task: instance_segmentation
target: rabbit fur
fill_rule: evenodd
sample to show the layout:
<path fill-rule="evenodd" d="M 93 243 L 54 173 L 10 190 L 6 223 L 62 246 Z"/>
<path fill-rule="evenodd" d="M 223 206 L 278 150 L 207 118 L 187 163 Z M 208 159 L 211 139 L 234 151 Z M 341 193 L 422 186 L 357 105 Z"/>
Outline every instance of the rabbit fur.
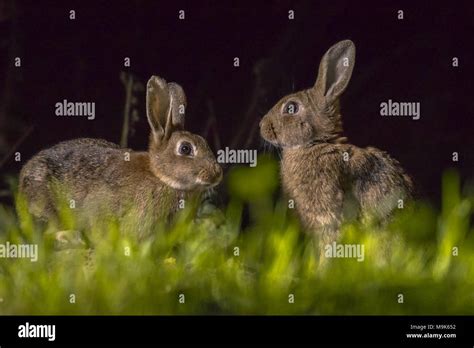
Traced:
<path fill-rule="evenodd" d="M 355 61 L 355 46 L 351 40 L 345 40 L 334 45 L 326 52 L 321 61 L 316 82 L 313 87 L 283 97 L 260 121 L 260 132 L 263 139 L 282 149 L 281 172 L 282 187 L 288 198 L 294 201 L 296 210 L 304 227 L 320 239 L 320 246 L 337 241 L 341 224 L 347 217 L 386 219 L 399 204 L 410 198 L 413 187 L 412 181 L 402 168 L 399 163 L 385 152 L 373 147 L 363 148 L 350 144 L 342 134 L 343 129 L 340 111 L 339 97 L 346 88 L 351 77 Z"/>
<path fill-rule="evenodd" d="M 122 217 L 132 211 L 138 224 L 137 233 L 141 234 L 155 223 L 168 217 L 176 211 L 180 199 L 186 199 L 191 196 L 199 195 L 204 191 L 218 184 L 222 178 L 222 171 L 207 143 L 202 137 L 184 130 L 184 109 L 187 101 L 183 90 L 177 83 L 168 83 L 160 77 L 152 76 L 147 83 L 146 98 L 146 108 L 148 121 L 151 128 L 148 151 L 138 152 L 123 148 L 106 140 L 84 138 L 62 142 L 37 154 L 25 164 L 20 173 L 19 188 L 20 194 L 24 196 L 31 213 L 43 220 L 57 219 L 59 199 L 64 199 L 67 205 L 73 199 L 75 209 L 80 215 L 100 217 L 107 211 Z"/>

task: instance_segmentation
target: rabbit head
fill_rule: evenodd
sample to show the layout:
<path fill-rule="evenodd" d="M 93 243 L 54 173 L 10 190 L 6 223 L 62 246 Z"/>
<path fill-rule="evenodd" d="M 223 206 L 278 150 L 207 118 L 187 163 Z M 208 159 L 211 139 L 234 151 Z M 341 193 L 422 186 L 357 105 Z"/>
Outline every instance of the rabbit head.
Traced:
<path fill-rule="evenodd" d="M 274 145 L 282 147 L 297 147 L 322 142 L 329 142 L 338 138 L 342 132 L 342 123 L 339 111 L 339 97 L 348 85 L 353 69 L 355 61 L 355 47 L 352 41 L 346 40 L 333 45 L 324 55 L 320 63 L 319 70 L 315 85 L 309 89 L 297 92 L 284 97 L 264 116 L 260 123 L 260 133 L 263 138 Z"/>
<path fill-rule="evenodd" d="M 218 184 L 222 178 L 222 169 L 216 160 L 206 141 L 202 137 L 184 130 L 184 115 L 186 104 L 186 99 L 183 89 L 177 83 L 168 83 L 160 77 L 152 76 L 147 83 L 146 98 L 146 106 L 147 116 L 151 129 L 149 148 L 149 154 L 151 170 L 162 181 L 175 189 L 187 191 L 192 190 L 205 190 Z"/>

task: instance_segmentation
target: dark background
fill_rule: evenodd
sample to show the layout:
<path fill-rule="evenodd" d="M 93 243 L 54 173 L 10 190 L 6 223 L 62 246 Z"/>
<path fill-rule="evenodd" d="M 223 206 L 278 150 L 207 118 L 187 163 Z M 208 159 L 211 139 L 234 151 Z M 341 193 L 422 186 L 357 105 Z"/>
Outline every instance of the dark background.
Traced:
<path fill-rule="evenodd" d="M 25 161 L 41 149 L 63 140 L 79 137 L 98 137 L 119 143 L 126 93 L 119 76 L 123 70 L 144 84 L 153 73 L 182 85 L 188 97 L 186 128 L 206 137 L 214 151 L 223 147 L 264 149 L 258 133 L 258 121 L 278 99 L 290 92 L 313 86 L 321 56 L 330 46 L 342 39 L 353 39 L 357 48 L 356 64 L 351 82 L 341 101 L 345 131 L 353 145 L 374 146 L 393 154 L 414 178 L 421 196 L 438 201 L 441 175 L 449 166 L 458 168 L 464 180 L 473 177 L 474 159 L 473 149 L 474 101 L 472 95 L 473 31 L 474 6 L 466 2 L 412 2 L 380 1 L 376 3 L 360 1 L 87 1 L 5 1 L 0 1 L 0 162 L 2 174 L 17 174 L 22 164 L 14 162 L 12 152 L 20 151 Z M 90 121 L 85 117 L 56 117 L 54 104 L 63 100 L 96 102 L 96 120 Z M 380 103 L 389 100 L 421 103 L 421 119 L 416 121 L 408 117 L 380 117 Z M 144 112 L 144 93 L 136 93 L 139 119 L 134 125 L 127 144 L 138 151 L 147 148 L 148 126 Z M 22 68 L 15 68 L 13 64 L 16 55 L 22 58 Z M 459 163 L 453 163 L 451 159 L 453 151 L 459 152 Z M 124 57 L 131 57 L 131 68 L 123 67 Z M 178 12 L 182 8 L 186 13 L 186 20 L 178 20 Z M 459 57 L 459 68 L 452 68 L 452 57 Z M 233 67 L 233 57 L 240 57 L 240 68 Z M 70 9 L 76 10 L 76 20 L 69 20 Z M 295 20 L 288 20 L 289 9 L 295 10 Z M 404 10 L 404 20 L 397 20 L 398 9 Z"/>

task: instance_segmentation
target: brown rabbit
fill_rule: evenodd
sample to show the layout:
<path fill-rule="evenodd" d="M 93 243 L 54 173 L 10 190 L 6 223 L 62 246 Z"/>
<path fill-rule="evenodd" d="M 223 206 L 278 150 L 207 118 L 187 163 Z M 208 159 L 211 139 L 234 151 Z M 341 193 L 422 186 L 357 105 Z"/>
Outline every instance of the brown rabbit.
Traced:
<path fill-rule="evenodd" d="M 346 40 L 334 45 L 326 52 L 321 61 L 316 82 L 313 87 L 284 97 L 264 116 L 260 123 L 261 136 L 267 141 L 282 148 L 281 174 L 283 187 L 289 198 L 294 200 L 296 209 L 304 226 L 319 237 L 321 247 L 337 239 L 341 222 L 351 211 L 362 217 L 375 217 L 382 220 L 389 216 L 393 209 L 409 197 L 412 190 L 412 181 L 404 172 L 399 163 L 384 152 L 372 147 L 363 149 L 347 143 L 347 139 L 342 136 L 342 123 L 339 108 L 339 97 L 348 85 L 355 62 L 355 47 L 352 41 Z"/>
<path fill-rule="evenodd" d="M 151 128 L 148 152 L 134 152 L 104 140 L 96 139 L 79 139 L 63 142 L 40 152 L 25 164 L 20 173 L 20 193 L 26 198 L 30 212 L 42 219 L 55 219 L 58 212 L 58 189 L 67 202 L 73 201 L 75 210 L 82 215 L 99 217 L 106 210 L 120 216 L 132 213 L 138 223 L 137 233 L 142 234 L 156 222 L 169 216 L 176 209 L 180 200 L 208 189 L 218 184 L 222 178 L 222 171 L 207 143 L 202 137 L 183 130 L 184 124 L 184 110 L 186 102 L 184 91 L 177 83 L 167 83 L 164 79 L 154 76 L 148 80 L 146 95 L 146 107 L 148 120 Z"/>

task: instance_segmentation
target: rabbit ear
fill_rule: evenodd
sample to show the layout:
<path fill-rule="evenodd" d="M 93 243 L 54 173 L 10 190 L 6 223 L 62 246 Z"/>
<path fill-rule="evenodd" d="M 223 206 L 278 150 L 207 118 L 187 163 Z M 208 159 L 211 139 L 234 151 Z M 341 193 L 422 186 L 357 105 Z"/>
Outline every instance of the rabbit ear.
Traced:
<path fill-rule="evenodd" d="M 171 100 L 172 123 L 173 129 L 177 129 L 181 130 L 184 129 L 185 111 L 187 103 L 185 94 L 183 88 L 179 85 L 173 82 L 168 84 L 169 92 Z"/>
<path fill-rule="evenodd" d="M 355 44 L 350 40 L 344 40 L 334 45 L 326 52 L 321 61 L 319 68 L 318 76 L 313 91 L 321 102 L 326 103 L 331 103 L 340 96 L 347 86 L 351 77 L 355 61 Z"/>
<path fill-rule="evenodd" d="M 178 129 L 182 129 L 184 125 L 184 117 L 185 97 L 184 92 L 179 85 L 172 83 L 168 84 L 164 79 L 153 75 L 149 80 L 147 84 L 146 100 L 147 116 L 152 132 L 154 141 L 158 144 L 164 140 L 168 139 L 172 132 Z"/>

